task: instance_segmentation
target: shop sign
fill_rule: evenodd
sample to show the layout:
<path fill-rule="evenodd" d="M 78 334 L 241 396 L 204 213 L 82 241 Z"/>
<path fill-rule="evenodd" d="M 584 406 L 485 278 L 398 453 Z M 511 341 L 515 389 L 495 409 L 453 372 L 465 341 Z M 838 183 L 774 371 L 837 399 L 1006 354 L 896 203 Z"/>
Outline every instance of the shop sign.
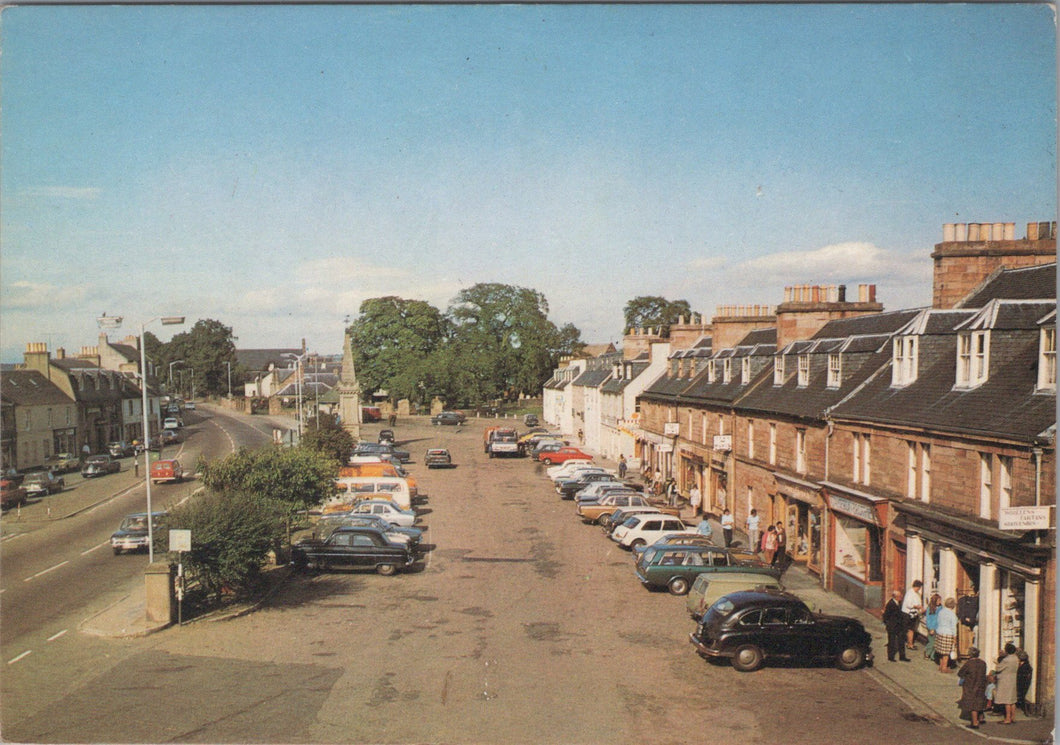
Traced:
<path fill-rule="evenodd" d="M 732 439 L 731 435 L 717 435 L 713 437 L 713 450 L 719 452 L 730 452 L 732 448 Z"/>
<path fill-rule="evenodd" d="M 876 526 L 877 522 L 875 512 L 872 507 L 841 496 L 832 495 L 830 498 L 830 505 L 833 510 L 838 511 L 872 524 Z"/>
<path fill-rule="evenodd" d="M 664 436 L 673 437 L 679 436 L 680 432 L 680 422 L 666 422 L 664 425 Z"/>
<path fill-rule="evenodd" d="M 998 529 L 1020 531 L 1025 530 L 1048 529 L 1052 527 L 1050 514 L 1051 506 L 1027 506 L 1023 507 L 1015 507 L 1001 508 L 999 512 Z"/>
<path fill-rule="evenodd" d="M 663 443 L 656 446 L 655 450 L 659 453 L 673 453 L 673 445 L 667 443 Z"/>

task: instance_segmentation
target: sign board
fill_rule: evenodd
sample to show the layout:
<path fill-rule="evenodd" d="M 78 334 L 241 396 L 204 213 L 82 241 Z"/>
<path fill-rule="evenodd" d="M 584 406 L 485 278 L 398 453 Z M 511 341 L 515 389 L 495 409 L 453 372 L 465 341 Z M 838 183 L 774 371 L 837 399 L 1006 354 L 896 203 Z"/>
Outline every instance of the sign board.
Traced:
<path fill-rule="evenodd" d="M 720 452 L 730 452 L 732 448 L 732 435 L 717 435 L 713 437 L 713 450 Z"/>
<path fill-rule="evenodd" d="M 668 422 L 664 424 L 664 436 L 673 437 L 679 436 L 680 432 L 680 422 Z"/>
<path fill-rule="evenodd" d="M 191 530 L 183 530 L 171 529 L 169 532 L 169 550 L 178 552 L 185 551 L 191 551 Z"/>
<path fill-rule="evenodd" d="M 833 494 L 830 498 L 830 506 L 832 510 L 843 513 L 874 525 L 878 525 L 875 512 L 871 506 L 843 497 Z"/>
<path fill-rule="evenodd" d="M 660 453 L 673 453 L 673 447 L 671 444 L 667 444 L 663 443 L 665 444 L 660 444 L 655 447 L 656 451 Z"/>
<path fill-rule="evenodd" d="M 998 528 L 1002 530 L 1020 531 L 1042 529 L 1050 529 L 1052 525 L 1050 511 L 1053 506 L 1027 506 L 1023 507 L 1016 507 L 1000 508 L 999 513 Z"/>

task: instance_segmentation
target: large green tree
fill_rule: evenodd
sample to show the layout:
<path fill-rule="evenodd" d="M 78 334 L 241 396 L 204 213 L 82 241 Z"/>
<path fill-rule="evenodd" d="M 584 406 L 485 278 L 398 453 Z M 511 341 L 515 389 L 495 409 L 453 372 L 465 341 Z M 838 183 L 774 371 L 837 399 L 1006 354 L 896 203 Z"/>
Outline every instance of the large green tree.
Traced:
<path fill-rule="evenodd" d="M 425 390 L 420 384 L 427 374 L 429 358 L 440 348 L 447 335 L 448 324 L 440 311 L 425 301 L 404 299 L 396 296 L 367 299 L 361 304 L 359 315 L 349 327 L 354 346 L 357 375 L 363 389 L 369 392 L 385 389 L 394 401 L 404 398 L 421 400 Z"/>
<path fill-rule="evenodd" d="M 214 319 L 199 319 L 190 330 L 176 335 L 167 343 L 161 346 L 157 353 L 158 374 L 164 379 L 168 376 L 170 363 L 174 363 L 174 378 L 179 379 L 177 370 L 184 369 L 185 385 L 189 393 L 193 386 L 196 393 L 223 395 L 228 392 L 228 363 L 232 365 L 233 385 L 240 377 L 235 355 L 235 338 L 230 327 Z"/>
<path fill-rule="evenodd" d="M 687 300 L 680 300 L 672 301 L 660 296 L 639 296 L 627 302 L 624 311 L 625 329 L 647 327 L 658 329 L 663 336 L 668 336 L 671 325 L 677 322 L 680 317 L 690 317 L 692 312 Z"/>

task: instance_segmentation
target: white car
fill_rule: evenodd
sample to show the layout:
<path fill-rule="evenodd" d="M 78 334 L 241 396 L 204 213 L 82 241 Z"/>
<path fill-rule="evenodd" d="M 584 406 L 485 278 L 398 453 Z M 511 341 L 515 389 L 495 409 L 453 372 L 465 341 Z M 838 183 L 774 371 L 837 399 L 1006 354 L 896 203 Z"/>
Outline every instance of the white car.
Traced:
<path fill-rule="evenodd" d="M 630 492 L 641 493 L 627 484 L 617 481 L 596 481 L 589 484 L 584 488 L 575 494 L 575 498 L 576 502 L 589 501 L 594 501 L 599 499 L 605 494 L 613 492 Z"/>
<path fill-rule="evenodd" d="M 606 472 L 614 472 L 609 469 L 596 465 L 591 461 L 581 460 L 569 460 L 563 464 L 556 466 L 549 467 L 546 471 L 547 476 L 554 481 L 570 478 L 578 472 L 586 470 L 596 470 Z"/>
<path fill-rule="evenodd" d="M 676 534 L 697 534 L 695 530 L 689 529 L 680 518 L 662 514 L 643 513 L 629 516 L 622 524 L 614 528 L 610 535 L 611 539 L 615 541 L 625 548 L 632 548 L 653 543 L 664 536 Z"/>
<path fill-rule="evenodd" d="M 392 524 L 401 527 L 413 527 L 416 520 L 416 513 L 410 510 L 403 510 L 390 500 L 372 499 L 359 502 L 353 509 L 351 514 L 369 514 L 378 515 Z"/>

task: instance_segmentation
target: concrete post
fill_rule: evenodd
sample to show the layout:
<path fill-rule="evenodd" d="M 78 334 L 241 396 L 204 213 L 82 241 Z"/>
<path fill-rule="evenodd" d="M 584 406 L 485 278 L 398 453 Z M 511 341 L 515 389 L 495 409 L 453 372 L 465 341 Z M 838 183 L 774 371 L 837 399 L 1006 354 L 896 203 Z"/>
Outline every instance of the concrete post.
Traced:
<path fill-rule="evenodd" d="M 174 582 L 175 572 L 175 566 L 165 561 L 156 561 L 148 566 L 145 572 L 145 607 L 146 617 L 149 622 L 163 622 L 172 623 L 176 617 L 176 604 L 174 596 L 175 588 Z"/>

